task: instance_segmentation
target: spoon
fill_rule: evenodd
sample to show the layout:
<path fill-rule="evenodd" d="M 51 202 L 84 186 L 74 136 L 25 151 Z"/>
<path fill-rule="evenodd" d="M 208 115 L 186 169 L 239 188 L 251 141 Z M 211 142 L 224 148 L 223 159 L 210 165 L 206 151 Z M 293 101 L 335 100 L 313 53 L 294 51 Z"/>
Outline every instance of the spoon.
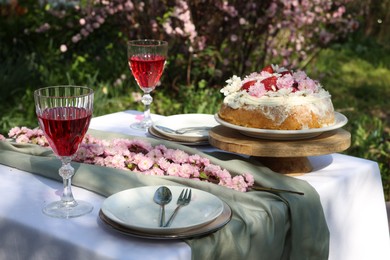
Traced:
<path fill-rule="evenodd" d="M 164 226 L 165 218 L 165 205 L 169 203 L 170 202 L 172 198 L 172 194 L 169 188 L 168 188 L 164 186 L 160 186 L 156 191 L 153 199 L 155 203 L 160 205 L 161 207 L 160 223 L 159 226 L 162 227 Z"/>

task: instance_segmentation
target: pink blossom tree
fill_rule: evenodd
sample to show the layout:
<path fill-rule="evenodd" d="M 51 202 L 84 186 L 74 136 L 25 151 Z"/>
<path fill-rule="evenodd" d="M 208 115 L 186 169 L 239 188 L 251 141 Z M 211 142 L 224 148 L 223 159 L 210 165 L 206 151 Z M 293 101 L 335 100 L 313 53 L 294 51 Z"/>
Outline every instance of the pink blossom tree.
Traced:
<path fill-rule="evenodd" d="M 64 39 L 57 45 L 60 52 L 65 54 L 79 48 L 91 39 L 95 41 L 105 37 L 111 37 L 112 48 L 122 48 L 124 53 L 126 39 L 143 38 L 154 38 L 167 40 L 170 44 L 169 65 L 164 75 L 173 85 L 177 83 L 190 85 L 205 79 L 211 84 L 220 84 L 233 74 L 242 75 L 251 71 L 258 71 L 266 64 L 273 63 L 291 67 L 293 69 L 302 68 L 323 48 L 334 42 L 341 40 L 358 27 L 357 19 L 361 14 L 359 8 L 349 8 L 359 0 L 272 0 L 266 1 L 246 0 L 177 0 L 173 1 L 163 0 L 138 1 L 134 0 L 90 0 L 88 1 L 72 1 L 67 5 L 59 5 L 69 1 L 51 1 L 43 7 L 51 15 L 52 19 L 27 30 L 37 34 L 52 33 L 65 30 Z M 115 76 L 117 80 L 123 81 L 123 72 Z M 103 30 L 112 34 L 101 35 Z M 122 55 L 117 57 L 125 59 Z M 103 58 L 98 55 L 97 59 Z"/>

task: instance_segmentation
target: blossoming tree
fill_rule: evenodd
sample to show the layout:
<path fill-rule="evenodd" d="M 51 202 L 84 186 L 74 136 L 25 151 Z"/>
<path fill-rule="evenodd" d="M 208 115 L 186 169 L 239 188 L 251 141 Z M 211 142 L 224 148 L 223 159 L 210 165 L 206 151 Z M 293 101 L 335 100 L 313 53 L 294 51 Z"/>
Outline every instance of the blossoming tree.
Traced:
<path fill-rule="evenodd" d="M 64 9 L 52 4 L 66 2 L 57 0 L 46 6 L 47 11 L 58 18 L 57 24 L 44 23 L 35 28 L 35 33 L 42 33 L 53 30 L 59 26 L 70 28 L 73 34 L 58 46 L 61 52 L 66 52 L 82 44 L 104 27 L 109 27 L 125 36 L 122 40 L 130 38 L 156 38 L 169 40 L 170 46 L 170 66 L 174 72 L 169 73 L 173 79 L 185 81 L 189 85 L 192 80 L 224 78 L 233 73 L 240 74 L 258 69 L 268 63 L 274 63 L 295 68 L 304 66 L 323 47 L 342 38 L 357 28 L 358 24 L 355 19 L 360 11 L 348 8 L 357 1 L 349 0 L 332 1 L 328 0 L 275 0 L 263 1 L 249 0 L 245 1 L 237 0 L 228 1 L 224 0 L 177 0 L 173 1 L 163 0 L 144 1 L 124 0 L 111 0 L 69 1 L 73 4 Z M 72 12 L 72 19 L 65 19 L 67 12 Z M 113 43 L 119 39 L 112 38 Z"/>

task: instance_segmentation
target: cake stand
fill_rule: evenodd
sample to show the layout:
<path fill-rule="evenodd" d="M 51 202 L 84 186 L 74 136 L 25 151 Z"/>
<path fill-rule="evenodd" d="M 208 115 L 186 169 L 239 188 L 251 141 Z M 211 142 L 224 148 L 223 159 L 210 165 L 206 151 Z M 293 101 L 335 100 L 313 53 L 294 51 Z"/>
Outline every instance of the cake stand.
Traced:
<path fill-rule="evenodd" d="M 341 128 L 330 131 L 324 132 L 317 136 L 308 139 L 292 140 L 274 140 L 262 139 L 245 135 L 234 129 L 221 125 L 212 128 L 209 132 L 209 141 L 211 145 L 219 149 L 240 154 L 253 156 L 270 169 L 276 172 L 289 175 L 300 175 L 311 172 L 313 168 L 307 156 L 313 156 L 329 154 L 344 151 L 350 147 L 351 141 L 351 134 L 347 131 Z"/>

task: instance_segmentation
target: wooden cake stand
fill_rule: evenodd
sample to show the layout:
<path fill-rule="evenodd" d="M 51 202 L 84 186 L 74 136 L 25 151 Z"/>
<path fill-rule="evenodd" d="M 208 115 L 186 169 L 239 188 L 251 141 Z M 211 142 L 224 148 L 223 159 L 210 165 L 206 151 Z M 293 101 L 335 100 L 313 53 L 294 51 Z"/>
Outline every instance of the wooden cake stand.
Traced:
<path fill-rule="evenodd" d="M 269 140 L 252 137 L 247 136 L 234 129 L 220 125 L 213 128 L 209 131 L 209 141 L 211 145 L 222 150 L 246 155 L 255 156 L 259 161 L 272 170 L 283 174 L 294 175 L 301 175 L 312 171 L 312 167 L 310 162 L 307 157 L 312 156 L 329 154 L 344 151 L 350 147 L 351 141 L 351 134 L 347 131 L 341 128 L 323 133 L 315 137 L 309 139 L 293 140 Z"/>

